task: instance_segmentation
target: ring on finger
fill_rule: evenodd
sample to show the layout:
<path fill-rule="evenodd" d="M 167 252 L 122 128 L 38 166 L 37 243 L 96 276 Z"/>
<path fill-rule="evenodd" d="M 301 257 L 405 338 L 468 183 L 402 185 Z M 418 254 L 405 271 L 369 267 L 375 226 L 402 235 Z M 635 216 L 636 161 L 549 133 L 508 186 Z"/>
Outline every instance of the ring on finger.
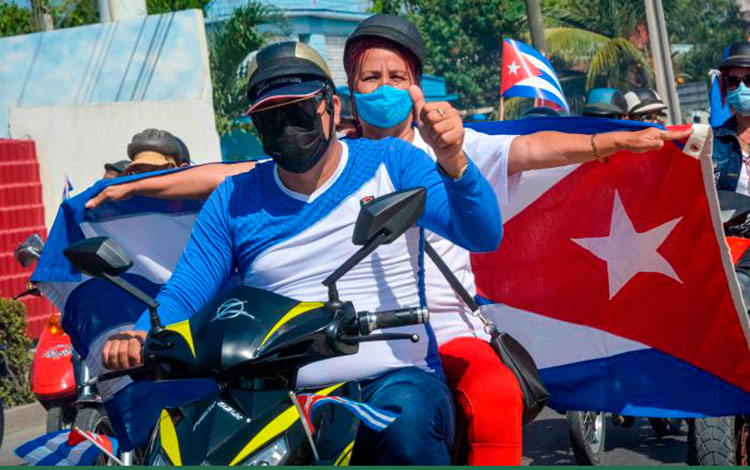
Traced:
<path fill-rule="evenodd" d="M 442 108 L 438 108 L 437 110 L 441 117 L 442 118 L 446 117 L 445 116 L 445 109 L 441 107 Z"/>

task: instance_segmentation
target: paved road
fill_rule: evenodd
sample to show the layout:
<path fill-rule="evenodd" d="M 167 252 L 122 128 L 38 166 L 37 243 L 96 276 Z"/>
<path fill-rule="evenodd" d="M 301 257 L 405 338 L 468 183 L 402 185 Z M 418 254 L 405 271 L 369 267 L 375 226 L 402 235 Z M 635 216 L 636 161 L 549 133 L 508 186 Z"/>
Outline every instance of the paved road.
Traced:
<path fill-rule="evenodd" d="M 0 452 L 0 466 L 5 465 L 16 465 L 25 463 L 13 454 L 13 449 L 26 442 L 45 433 L 46 431 L 46 412 L 44 408 L 37 403 L 33 403 L 8 410 L 5 410 L 5 434 Z"/>
<path fill-rule="evenodd" d="M 639 419 L 632 428 L 621 428 L 614 426 L 607 420 L 607 434 L 605 440 L 606 453 L 604 461 L 605 465 L 684 465 L 686 452 L 686 436 L 687 426 L 683 424 L 683 430 L 681 435 L 658 439 L 646 419 Z M 524 428 L 524 465 L 576 465 L 570 445 L 565 417 L 550 410 L 545 410 L 536 421 Z M 6 434 L 0 454 L 0 465 L 17 465 L 22 462 L 12 454 L 12 450 L 19 445 L 45 432 L 45 411 L 39 404 L 32 404 L 6 411 Z"/>
<path fill-rule="evenodd" d="M 687 451 L 687 425 L 684 423 L 680 435 L 658 438 L 646 419 L 639 418 L 632 428 L 623 428 L 612 425 L 611 420 L 607 418 L 604 465 L 684 465 Z M 524 428 L 524 465 L 576 465 L 571 449 L 565 416 L 546 408 L 536 420 Z"/>

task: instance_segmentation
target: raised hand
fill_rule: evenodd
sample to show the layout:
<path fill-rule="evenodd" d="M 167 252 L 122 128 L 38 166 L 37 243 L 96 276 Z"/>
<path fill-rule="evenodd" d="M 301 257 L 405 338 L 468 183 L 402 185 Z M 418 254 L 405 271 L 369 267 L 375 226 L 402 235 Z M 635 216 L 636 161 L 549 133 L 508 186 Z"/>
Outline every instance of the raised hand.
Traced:
<path fill-rule="evenodd" d="M 457 110 L 446 102 L 425 102 L 424 95 L 420 87 L 413 85 L 408 88 L 412 100 L 419 131 L 422 138 L 434 151 L 438 162 L 445 172 L 455 178 L 459 176 L 466 163 L 466 157 L 463 151 L 464 127 Z"/>

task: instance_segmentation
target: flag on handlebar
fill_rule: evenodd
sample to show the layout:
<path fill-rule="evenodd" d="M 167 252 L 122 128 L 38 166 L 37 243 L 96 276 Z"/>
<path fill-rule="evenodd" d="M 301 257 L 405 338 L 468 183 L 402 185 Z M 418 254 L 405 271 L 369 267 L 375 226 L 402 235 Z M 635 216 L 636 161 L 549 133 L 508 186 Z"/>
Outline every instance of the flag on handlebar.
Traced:
<path fill-rule="evenodd" d="M 650 417 L 719 416 L 750 413 L 750 356 L 748 346 L 748 323 L 722 231 L 711 163 L 711 132 L 709 126 L 696 126 L 688 142 L 667 142 L 662 149 L 640 154 L 621 152 L 604 164 L 595 162 L 555 169 L 525 172 L 509 206 L 503 208 L 504 238 L 496 253 L 473 255 L 472 263 L 482 310 L 528 349 L 536 361 L 550 394 L 550 406 L 558 410 L 591 410 Z M 547 130 L 599 133 L 611 130 L 635 130 L 643 127 L 638 123 L 583 118 L 538 119 L 531 129 L 528 121 L 470 125 L 478 131 L 497 134 Z"/>
<path fill-rule="evenodd" d="M 365 425 L 376 431 L 380 431 L 387 428 L 397 419 L 398 415 L 386 410 L 381 409 L 371 405 L 342 397 L 336 396 L 329 396 L 313 394 L 300 394 L 296 396 L 310 429 L 313 430 L 312 419 L 312 415 L 320 405 L 329 404 L 336 406 L 342 406 L 356 416 Z"/>
<path fill-rule="evenodd" d="M 98 457 L 104 454 L 115 462 L 122 464 L 116 456 L 118 449 L 118 442 L 116 438 L 75 428 L 48 433 L 32 440 L 16 448 L 15 452 L 17 456 L 33 465 L 42 466 L 66 466 L 79 465 L 88 466 L 93 465 Z"/>

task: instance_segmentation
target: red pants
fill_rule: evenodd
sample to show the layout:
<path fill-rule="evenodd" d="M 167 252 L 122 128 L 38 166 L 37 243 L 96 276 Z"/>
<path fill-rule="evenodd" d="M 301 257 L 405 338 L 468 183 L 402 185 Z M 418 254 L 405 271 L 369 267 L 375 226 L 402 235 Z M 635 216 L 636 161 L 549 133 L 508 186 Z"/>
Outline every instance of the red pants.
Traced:
<path fill-rule="evenodd" d="M 502 362 L 490 345 L 486 341 L 476 338 L 465 337 L 451 340 L 440 347 L 440 354 L 449 385 L 453 393 L 458 410 L 462 414 L 467 427 L 466 436 L 468 443 L 468 465 L 520 465 L 522 456 L 522 417 L 523 407 L 522 392 L 515 376 Z"/>

